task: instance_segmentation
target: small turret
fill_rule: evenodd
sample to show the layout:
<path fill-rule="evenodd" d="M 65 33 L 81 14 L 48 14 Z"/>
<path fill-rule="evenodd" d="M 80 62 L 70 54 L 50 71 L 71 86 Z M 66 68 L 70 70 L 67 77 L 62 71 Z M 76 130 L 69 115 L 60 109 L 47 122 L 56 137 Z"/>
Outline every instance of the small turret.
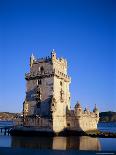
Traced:
<path fill-rule="evenodd" d="M 28 114 L 29 110 L 29 106 L 27 101 L 25 100 L 23 103 L 23 116 L 26 116 Z"/>
<path fill-rule="evenodd" d="M 34 54 L 33 56 L 33 52 L 30 58 L 30 66 L 31 68 L 35 59 Z"/>
<path fill-rule="evenodd" d="M 99 111 L 97 107 L 96 108 L 96 103 L 95 106 L 93 110 L 93 111 L 99 118 Z"/>
<path fill-rule="evenodd" d="M 77 116 L 81 116 L 82 114 L 82 108 L 79 102 L 77 102 L 77 104 L 75 106 L 75 115 Z"/>
<path fill-rule="evenodd" d="M 56 59 L 56 53 L 54 49 L 53 49 L 51 53 L 51 59 L 54 60 Z"/>
<path fill-rule="evenodd" d="M 84 113 L 90 114 L 90 111 L 88 107 L 86 109 L 85 107 Z"/>

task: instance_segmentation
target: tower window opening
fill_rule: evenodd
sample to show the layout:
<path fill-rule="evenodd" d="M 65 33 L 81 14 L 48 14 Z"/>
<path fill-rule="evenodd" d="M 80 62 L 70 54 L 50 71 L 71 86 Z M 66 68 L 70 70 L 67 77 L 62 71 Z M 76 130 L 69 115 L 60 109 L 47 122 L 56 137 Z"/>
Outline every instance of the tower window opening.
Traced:
<path fill-rule="evenodd" d="M 60 86 L 62 86 L 62 81 L 60 81 Z"/>
<path fill-rule="evenodd" d="M 37 104 L 37 108 L 41 108 L 40 107 L 41 102 L 38 102 Z"/>
<path fill-rule="evenodd" d="M 41 79 L 37 80 L 37 85 L 41 85 L 42 83 Z"/>
<path fill-rule="evenodd" d="M 70 127 L 70 123 L 67 123 L 67 126 Z"/>
<path fill-rule="evenodd" d="M 41 73 L 43 73 L 44 69 L 42 65 L 40 69 Z"/>
<path fill-rule="evenodd" d="M 41 80 L 42 79 L 38 80 L 38 84 L 42 84 Z"/>

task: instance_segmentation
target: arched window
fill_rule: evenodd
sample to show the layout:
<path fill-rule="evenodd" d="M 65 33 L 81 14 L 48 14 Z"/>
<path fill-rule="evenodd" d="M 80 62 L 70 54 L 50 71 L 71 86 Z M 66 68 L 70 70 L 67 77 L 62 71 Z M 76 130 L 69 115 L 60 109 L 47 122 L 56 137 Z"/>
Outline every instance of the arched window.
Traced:
<path fill-rule="evenodd" d="M 70 123 L 67 123 L 67 126 L 70 127 Z"/>
<path fill-rule="evenodd" d="M 60 86 L 62 86 L 62 81 L 60 81 Z"/>
<path fill-rule="evenodd" d="M 41 79 L 38 79 L 37 81 L 37 85 L 41 85 L 42 83 Z"/>
<path fill-rule="evenodd" d="M 36 104 L 37 108 L 40 108 L 41 104 L 41 102 L 39 102 Z"/>
<path fill-rule="evenodd" d="M 44 71 L 44 69 L 42 65 L 40 69 L 41 73 L 45 72 Z"/>

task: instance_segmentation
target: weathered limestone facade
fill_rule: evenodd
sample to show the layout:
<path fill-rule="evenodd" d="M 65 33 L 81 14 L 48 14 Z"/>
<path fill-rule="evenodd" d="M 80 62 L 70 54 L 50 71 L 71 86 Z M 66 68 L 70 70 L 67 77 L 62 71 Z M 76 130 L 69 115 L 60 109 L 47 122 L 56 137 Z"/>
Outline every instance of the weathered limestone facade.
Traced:
<path fill-rule="evenodd" d="M 97 124 L 99 120 L 99 112 L 97 108 L 96 109 L 96 105 L 95 107 L 92 113 L 91 111 L 90 113 L 89 109 L 85 108 L 85 110 L 83 111 L 81 106 L 77 101 L 77 105 L 76 103 L 74 110 L 69 110 L 71 111 L 67 112 L 67 126 L 68 130 L 75 131 L 83 131 L 96 130 L 97 128 Z"/>
<path fill-rule="evenodd" d="M 24 126 L 32 126 L 37 127 L 42 129 L 44 128 L 47 130 L 51 130 L 55 132 L 60 132 L 64 130 L 64 129 L 73 130 L 79 131 L 86 130 L 96 129 L 99 118 L 99 112 L 97 108 L 96 109 L 95 108 L 93 113 L 89 112 L 89 110 L 87 110 L 83 112 L 81 107 L 79 103 L 77 103 L 74 110 L 70 110 L 70 97 L 69 84 L 71 83 L 71 79 L 67 74 L 67 62 L 66 60 L 62 58 L 58 59 L 56 56 L 56 52 L 53 50 L 51 53 L 51 57 L 41 58 L 42 59 L 37 59 L 32 55 L 30 58 L 30 72 L 26 74 L 25 73 L 26 85 L 26 96 L 25 100 L 23 104 L 24 122 Z"/>

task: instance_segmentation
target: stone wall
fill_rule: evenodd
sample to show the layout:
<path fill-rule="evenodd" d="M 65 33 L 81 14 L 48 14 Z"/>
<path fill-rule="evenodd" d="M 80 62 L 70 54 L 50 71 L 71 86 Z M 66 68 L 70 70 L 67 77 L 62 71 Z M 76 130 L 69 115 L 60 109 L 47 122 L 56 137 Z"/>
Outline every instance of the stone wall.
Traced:
<path fill-rule="evenodd" d="M 46 128 L 46 130 L 49 129 L 53 130 L 52 129 L 52 121 L 51 123 L 50 119 L 44 118 L 38 117 L 40 118 L 34 117 L 36 118 L 26 117 L 25 120 L 24 126 L 29 127 L 43 128 Z"/>
<path fill-rule="evenodd" d="M 28 102 L 28 115 L 38 114 L 43 116 L 44 115 L 49 115 L 50 111 L 50 105 L 49 100 L 50 102 L 50 96 L 53 95 L 53 76 L 51 76 L 49 75 L 53 72 L 53 68 L 50 61 L 48 61 L 40 60 L 40 61 L 33 63 L 32 67 L 30 69 L 30 77 L 31 78 L 27 79 L 26 89 L 26 102 Z M 39 108 L 37 108 L 37 102 L 35 98 L 36 98 L 37 94 L 37 88 L 39 92 L 40 90 L 41 103 L 39 104 L 41 104 Z M 41 69 L 42 67 L 42 71 Z M 32 79 L 31 77 L 32 75 Z"/>
<path fill-rule="evenodd" d="M 53 94 L 55 99 L 56 99 L 56 106 L 55 110 L 56 109 L 53 114 L 53 129 L 55 132 L 59 132 L 65 129 L 66 127 L 66 111 L 67 107 L 70 108 L 70 98 L 69 85 L 70 81 L 68 76 L 67 75 L 67 62 L 63 59 L 54 59 L 52 60 L 54 71 L 55 69 L 54 84 L 54 90 Z"/>
<path fill-rule="evenodd" d="M 76 117 L 78 116 L 72 115 L 70 116 L 69 114 L 67 117 L 67 129 L 70 130 L 81 131 L 85 131 L 96 130 L 97 129 L 97 125 L 99 118 L 94 114 L 90 115 L 86 114 L 81 114 L 83 115 Z"/>

